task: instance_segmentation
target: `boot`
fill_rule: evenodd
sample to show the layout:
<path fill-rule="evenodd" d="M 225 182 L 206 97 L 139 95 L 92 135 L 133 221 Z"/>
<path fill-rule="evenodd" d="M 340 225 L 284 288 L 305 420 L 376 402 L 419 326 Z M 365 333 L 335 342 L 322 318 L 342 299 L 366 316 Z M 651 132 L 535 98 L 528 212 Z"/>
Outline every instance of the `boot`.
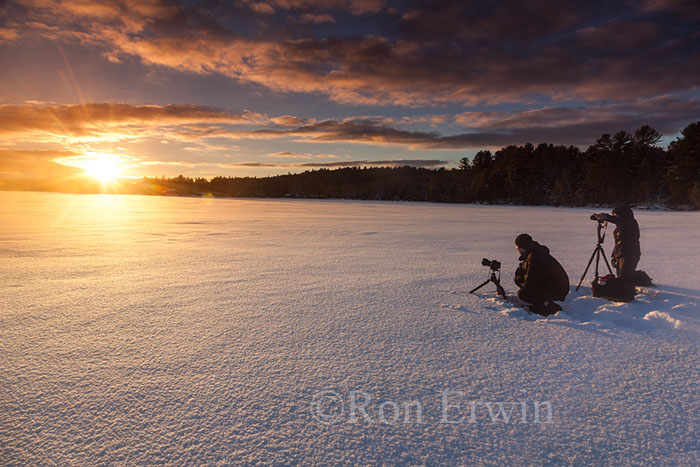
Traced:
<path fill-rule="evenodd" d="M 542 304 L 534 304 L 530 306 L 529 311 L 536 314 L 543 316 L 547 316 L 555 314 L 563 309 L 559 305 L 554 302 L 550 301 L 546 301 Z"/>

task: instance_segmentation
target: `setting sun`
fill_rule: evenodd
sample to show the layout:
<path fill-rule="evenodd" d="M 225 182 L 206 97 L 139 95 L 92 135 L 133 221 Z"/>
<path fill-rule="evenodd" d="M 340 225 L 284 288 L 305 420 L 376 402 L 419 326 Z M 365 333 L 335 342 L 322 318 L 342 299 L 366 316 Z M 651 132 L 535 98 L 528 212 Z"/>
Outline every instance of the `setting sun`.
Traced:
<path fill-rule="evenodd" d="M 120 176 L 120 167 L 114 157 L 104 155 L 94 159 L 85 161 L 84 165 L 82 167 L 88 175 L 97 179 L 103 182 L 108 182 L 113 181 Z"/>
<path fill-rule="evenodd" d="M 122 176 L 122 172 L 129 158 L 125 156 L 107 153 L 90 152 L 82 155 L 55 159 L 54 161 L 61 164 L 79 168 L 85 171 L 85 175 L 98 180 L 103 183 L 114 182 L 118 178 Z"/>

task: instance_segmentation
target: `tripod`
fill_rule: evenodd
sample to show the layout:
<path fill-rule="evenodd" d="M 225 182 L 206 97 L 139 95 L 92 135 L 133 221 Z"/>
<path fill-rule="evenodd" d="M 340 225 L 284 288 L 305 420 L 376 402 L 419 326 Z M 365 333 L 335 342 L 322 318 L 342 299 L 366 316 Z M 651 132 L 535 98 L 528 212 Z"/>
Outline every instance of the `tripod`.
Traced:
<path fill-rule="evenodd" d="M 491 269 L 490 277 L 484 282 L 470 291 L 470 294 L 475 292 L 486 285 L 490 282 L 493 282 L 495 285 L 498 293 L 502 298 L 507 300 L 507 298 L 504 290 L 500 283 L 500 270 Z M 498 270 L 498 276 L 495 274 Z"/>
<path fill-rule="evenodd" d="M 595 280 L 599 279 L 599 266 L 601 255 L 610 273 L 613 274 L 612 270 L 605 255 L 602 245 L 604 241 L 607 227 L 607 222 L 604 222 L 605 226 L 603 229 L 603 222 L 599 221 L 597 227 L 597 236 L 598 242 L 591 257 L 577 286 L 576 291 L 578 290 L 594 258 L 595 258 Z"/>

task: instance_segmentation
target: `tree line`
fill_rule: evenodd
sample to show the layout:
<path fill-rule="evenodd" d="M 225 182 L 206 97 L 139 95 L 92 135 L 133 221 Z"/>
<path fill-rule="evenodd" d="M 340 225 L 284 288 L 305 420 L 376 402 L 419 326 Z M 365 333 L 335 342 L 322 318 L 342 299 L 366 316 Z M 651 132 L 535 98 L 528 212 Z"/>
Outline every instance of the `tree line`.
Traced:
<path fill-rule="evenodd" d="M 664 205 L 679 209 L 700 209 L 700 121 L 687 126 L 678 138 L 666 148 L 658 146 L 661 134 L 646 124 L 632 133 L 621 131 L 613 135 L 604 134 L 585 150 L 572 146 L 545 144 L 510 145 L 492 153 L 487 150 L 479 151 L 472 159 L 462 158 L 457 169 L 433 169 L 410 167 L 351 167 L 335 169 L 323 169 L 261 178 L 247 177 L 215 177 L 211 180 L 180 176 L 173 178 L 144 178 L 140 184 L 142 191 L 189 195 L 211 194 L 215 196 L 248 197 L 336 198 L 368 200 L 383 200 L 571 206 L 628 204 L 639 206 Z"/>

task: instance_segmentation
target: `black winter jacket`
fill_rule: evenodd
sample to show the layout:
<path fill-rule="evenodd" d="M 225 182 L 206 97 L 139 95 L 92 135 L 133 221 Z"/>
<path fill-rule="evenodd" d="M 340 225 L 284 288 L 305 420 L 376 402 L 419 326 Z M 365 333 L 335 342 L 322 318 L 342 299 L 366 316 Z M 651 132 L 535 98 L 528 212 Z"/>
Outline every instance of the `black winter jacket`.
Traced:
<path fill-rule="evenodd" d="M 551 256 L 548 247 L 541 245 L 537 242 L 533 242 L 532 247 L 520 256 L 521 263 L 516 271 L 514 280 L 520 289 L 520 293 L 532 296 L 539 296 L 546 300 L 564 300 L 569 291 L 570 285 L 568 276 L 559 262 Z"/>
<path fill-rule="evenodd" d="M 640 233 L 638 224 L 633 215 L 631 213 L 623 217 L 617 217 L 606 214 L 603 219 L 616 225 L 614 232 L 615 246 L 612 252 L 611 256 L 614 266 L 620 258 L 638 259 L 641 257 L 640 238 Z"/>

